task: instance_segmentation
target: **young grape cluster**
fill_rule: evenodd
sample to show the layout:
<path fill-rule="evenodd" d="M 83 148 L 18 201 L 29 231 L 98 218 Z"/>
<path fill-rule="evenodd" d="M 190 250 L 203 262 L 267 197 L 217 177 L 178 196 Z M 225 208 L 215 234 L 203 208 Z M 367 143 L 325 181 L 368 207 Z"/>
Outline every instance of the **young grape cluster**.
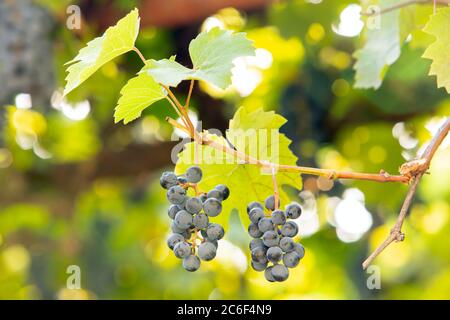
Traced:
<path fill-rule="evenodd" d="M 193 166 L 188 168 L 185 174 L 178 176 L 172 172 L 164 172 L 160 179 L 160 183 L 163 188 L 167 190 L 167 199 L 171 204 L 168 210 L 168 216 L 172 219 L 171 226 L 172 233 L 167 240 L 167 244 L 177 258 L 182 259 L 182 266 L 188 271 L 192 272 L 199 269 L 201 260 L 205 261 L 209 261 L 215 258 L 218 246 L 218 242 L 224 235 L 224 230 L 222 226 L 218 224 L 210 222 L 210 218 L 218 216 L 222 210 L 222 201 L 226 200 L 229 196 L 229 189 L 224 185 L 218 185 L 207 193 L 200 193 L 197 189 L 197 183 L 201 181 L 202 177 L 202 170 L 197 166 Z M 193 188 L 196 194 L 194 197 L 188 196 L 187 191 L 189 188 Z"/>
<path fill-rule="evenodd" d="M 301 206 L 294 202 L 285 207 L 285 211 L 278 209 L 279 203 L 276 205 L 274 196 L 269 196 L 265 201 L 264 205 L 268 213 L 265 213 L 263 205 L 256 201 L 250 203 L 247 207 L 247 212 L 251 223 L 248 228 L 249 235 L 253 238 L 249 245 L 251 252 L 251 264 L 253 269 L 257 271 L 264 271 L 265 277 L 269 282 L 281 282 L 287 280 L 289 273 L 289 268 L 293 268 L 297 266 L 305 254 L 304 247 L 299 243 L 294 242 L 293 238 L 298 234 L 298 227 L 295 222 L 288 220 L 300 217 L 302 210 Z"/>

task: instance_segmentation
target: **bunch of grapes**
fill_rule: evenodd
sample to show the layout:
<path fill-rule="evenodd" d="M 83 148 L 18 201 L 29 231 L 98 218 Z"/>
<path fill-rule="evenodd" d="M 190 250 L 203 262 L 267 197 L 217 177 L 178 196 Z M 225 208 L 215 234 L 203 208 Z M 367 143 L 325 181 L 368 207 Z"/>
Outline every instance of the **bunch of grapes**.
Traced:
<path fill-rule="evenodd" d="M 294 242 L 293 238 L 298 234 L 298 225 L 293 221 L 288 220 L 300 217 L 302 210 L 301 206 L 294 202 L 285 207 L 285 211 L 278 209 L 279 205 L 279 200 L 276 206 L 274 196 L 269 196 L 265 201 L 265 207 L 268 213 L 266 214 L 262 204 L 255 201 L 247 205 L 247 212 L 251 222 L 248 228 L 248 232 L 252 238 L 249 246 L 251 251 L 251 264 L 253 269 L 257 271 L 264 271 L 265 277 L 269 282 L 281 282 L 286 280 L 289 275 L 289 268 L 293 268 L 297 266 L 305 254 L 304 247 L 299 243 Z"/>
<path fill-rule="evenodd" d="M 198 192 L 197 185 L 202 179 L 202 170 L 197 166 L 191 166 L 184 175 L 177 176 L 172 172 L 164 172 L 160 179 L 160 183 L 163 188 L 167 190 L 167 199 L 171 204 L 168 210 L 168 215 L 172 220 L 171 227 L 172 233 L 167 240 L 167 244 L 177 258 L 182 259 L 182 266 L 188 271 L 192 272 L 199 269 L 201 260 L 205 261 L 209 261 L 215 258 L 218 246 L 218 241 L 224 237 L 224 230 L 222 226 L 218 224 L 210 222 L 210 218 L 218 216 L 222 210 L 222 201 L 226 200 L 229 196 L 229 189 L 224 185 L 218 185 L 213 189 L 206 193 L 202 193 Z M 189 197 L 187 191 L 191 187 L 195 192 L 195 197 Z"/>

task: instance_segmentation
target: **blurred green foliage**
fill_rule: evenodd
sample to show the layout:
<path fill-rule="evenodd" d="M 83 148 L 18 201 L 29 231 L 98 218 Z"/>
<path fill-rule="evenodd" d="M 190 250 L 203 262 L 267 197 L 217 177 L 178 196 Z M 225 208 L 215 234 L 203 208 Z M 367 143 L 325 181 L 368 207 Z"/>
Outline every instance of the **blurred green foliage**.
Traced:
<path fill-rule="evenodd" d="M 163 119 L 166 115 L 175 116 L 162 101 L 144 112 L 145 116 L 126 127 L 122 125 L 113 126 L 113 112 L 121 88 L 141 67 L 136 55 L 129 54 L 108 64 L 70 96 L 66 107 L 52 107 L 44 115 L 33 110 L 8 106 L 2 109 L 6 123 L 1 134 L 3 143 L 0 150 L 0 298 L 35 299 L 43 298 L 74 299 L 328 299 L 386 298 L 391 299 L 442 299 L 450 297 L 450 259 L 448 239 L 450 228 L 450 155 L 447 142 L 436 154 L 429 175 L 425 175 L 417 193 L 417 199 L 405 224 L 406 241 L 389 247 L 375 262 L 381 269 L 381 290 L 369 290 L 366 285 L 368 274 L 361 270 L 360 263 L 388 234 L 408 188 L 402 185 L 355 181 L 326 182 L 312 177 L 304 177 L 304 191 L 288 190 L 292 199 L 302 202 L 307 209 L 302 220 L 306 256 L 285 283 L 267 283 L 262 275 L 248 268 L 248 238 L 236 212 L 228 213 L 229 225 L 225 239 L 220 244 L 217 260 L 202 265 L 196 274 L 187 274 L 166 246 L 169 224 L 165 195 L 158 182 L 160 172 L 174 167 L 168 162 L 166 168 L 125 177 L 94 177 L 77 189 L 77 178 L 89 177 L 90 168 L 102 152 L 119 152 L 134 144 L 152 146 L 170 138 L 173 131 Z M 192 98 L 197 111 L 204 95 L 222 100 L 226 110 L 212 109 L 206 113 L 222 112 L 228 120 L 239 106 L 277 111 L 289 119 L 285 134 L 294 141 L 292 148 L 303 164 L 315 164 L 324 168 L 373 172 L 383 169 L 394 174 L 402 163 L 413 155 L 430 138 L 443 116 L 450 114 L 450 100 L 443 90 L 436 89 L 435 80 L 426 75 L 430 62 L 420 58 L 423 50 L 417 47 L 417 39 L 404 45 L 400 58 L 388 71 L 380 90 L 353 90 L 352 54 L 359 43 L 358 37 L 343 37 L 333 31 L 341 12 L 351 1 L 323 1 L 317 5 L 297 0 L 272 4 L 265 14 L 245 16 L 234 9 L 223 10 L 207 19 L 215 19 L 231 29 L 246 31 L 258 49 L 257 60 L 246 61 L 245 86 L 238 83 L 224 91 L 200 83 L 200 93 Z M 345 191 L 362 191 L 364 205 L 372 218 L 370 227 L 352 240 L 341 235 L 335 213 L 336 203 L 345 198 Z M 95 26 L 88 25 L 77 35 L 60 24 L 55 32 L 55 64 L 60 86 L 64 84 L 64 63 L 72 58 L 85 43 L 97 35 Z M 174 30 L 147 27 L 141 30 L 137 45 L 148 58 L 161 59 L 173 54 L 181 41 Z M 81 290 L 66 289 L 68 265 L 78 265 L 81 269 Z M 56 14 L 64 15 L 66 3 L 56 7 L 53 1 L 40 1 Z M 58 175 L 74 166 L 82 167 L 66 181 L 58 181 Z M 76 109 L 76 104 L 88 100 L 89 110 Z M 129 1 L 118 1 L 119 7 L 129 11 Z"/>

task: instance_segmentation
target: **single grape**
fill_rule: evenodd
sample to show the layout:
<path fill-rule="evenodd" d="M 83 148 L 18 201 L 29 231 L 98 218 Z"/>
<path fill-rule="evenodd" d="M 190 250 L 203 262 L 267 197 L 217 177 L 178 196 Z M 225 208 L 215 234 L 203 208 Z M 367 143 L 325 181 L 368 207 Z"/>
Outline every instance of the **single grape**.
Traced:
<path fill-rule="evenodd" d="M 178 183 L 177 176 L 172 172 L 163 172 L 160 179 L 160 184 L 164 189 L 168 189 L 174 186 L 178 185 Z"/>
<path fill-rule="evenodd" d="M 208 216 L 206 214 L 202 213 L 201 213 L 194 216 L 193 221 L 194 226 L 199 229 L 204 229 L 208 226 L 209 222 Z"/>
<path fill-rule="evenodd" d="M 258 225 L 259 230 L 264 233 L 265 232 L 270 230 L 274 230 L 274 225 L 271 219 L 269 218 L 263 218 L 259 220 Z"/>
<path fill-rule="evenodd" d="M 265 206 L 267 209 L 272 211 L 275 210 L 275 198 L 273 195 L 266 198 L 265 202 Z M 280 203 L 279 198 L 278 200 L 278 207 Z"/>
<path fill-rule="evenodd" d="M 280 239 L 279 246 L 284 252 L 290 252 L 294 250 L 295 244 L 292 238 L 288 237 L 283 237 Z"/>
<path fill-rule="evenodd" d="M 279 264 L 277 264 L 272 267 L 271 272 L 272 275 L 275 280 L 280 282 L 284 281 L 288 278 L 289 274 L 289 271 L 287 267 L 283 265 Z"/>
<path fill-rule="evenodd" d="M 215 198 L 208 198 L 203 204 L 203 209 L 206 214 L 211 217 L 215 217 L 215 216 L 219 215 L 222 210 L 222 205 L 220 201 Z"/>
<path fill-rule="evenodd" d="M 199 199 L 200 199 L 203 204 L 208 198 L 206 193 L 202 193 L 199 197 Z"/>
<path fill-rule="evenodd" d="M 272 212 L 272 222 L 276 225 L 283 225 L 286 221 L 286 217 L 285 213 L 281 210 L 276 210 Z"/>
<path fill-rule="evenodd" d="M 248 232 L 251 237 L 255 238 L 259 238 L 264 234 L 259 230 L 258 225 L 259 224 L 251 223 L 248 228 Z"/>
<path fill-rule="evenodd" d="M 214 198 L 220 201 L 224 200 L 223 199 L 222 195 L 222 191 L 221 193 L 220 191 L 216 189 L 214 189 L 210 190 L 207 194 L 207 197 L 210 198 Z"/>
<path fill-rule="evenodd" d="M 210 223 L 206 229 L 207 238 L 213 241 L 216 240 L 220 240 L 224 235 L 224 230 L 222 226 L 218 224 Z"/>
<path fill-rule="evenodd" d="M 186 199 L 186 190 L 182 187 L 178 185 L 170 187 L 170 188 L 167 193 L 167 199 L 168 199 L 170 203 L 174 204 L 179 205 L 184 203 Z"/>
<path fill-rule="evenodd" d="M 177 233 L 173 233 L 175 234 L 172 234 L 168 237 L 167 242 L 168 247 L 172 250 L 174 249 L 174 247 L 176 244 L 185 240 L 183 236 L 183 235 Z"/>
<path fill-rule="evenodd" d="M 264 271 L 266 268 L 268 263 L 267 262 L 263 263 L 262 263 L 252 260 L 251 263 L 251 265 L 254 270 L 259 272 L 260 271 Z"/>
<path fill-rule="evenodd" d="M 210 239 L 206 237 L 204 238 L 205 242 L 207 242 L 212 244 L 216 247 L 216 251 L 218 247 L 218 240 L 210 240 Z"/>
<path fill-rule="evenodd" d="M 294 202 L 293 202 L 286 207 L 286 213 L 287 217 L 291 219 L 295 219 L 299 218 L 302 212 L 302 208 L 301 207 L 298 203 Z"/>
<path fill-rule="evenodd" d="M 299 243 L 295 243 L 294 247 L 294 251 L 298 254 L 300 259 L 302 259 L 303 258 L 305 254 L 305 250 L 303 246 Z"/>
<path fill-rule="evenodd" d="M 191 214 L 184 210 L 180 210 L 176 215 L 174 220 L 175 224 L 178 228 L 186 230 L 186 229 L 190 228 L 193 222 L 193 218 Z"/>
<path fill-rule="evenodd" d="M 265 271 L 264 273 L 266 280 L 270 282 L 274 282 L 276 281 L 273 276 L 272 274 L 272 270 L 273 266 L 269 266 Z"/>
<path fill-rule="evenodd" d="M 297 266 L 299 264 L 300 260 L 300 256 L 294 251 L 292 251 L 285 254 L 284 254 L 283 258 L 283 262 L 285 266 L 289 268 L 293 268 Z"/>
<path fill-rule="evenodd" d="M 205 261 L 209 261 L 215 258 L 217 249 L 215 245 L 213 243 L 209 242 L 204 242 L 198 246 L 198 255 L 200 259 Z"/>
<path fill-rule="evenodd" d="M 249 246 L 250 251 L 257 247 L 264 247 L 264 243 L 263 243 L 262 239 L 259 238 L 255 238 L 250 241 Z"/>
<path fill-rule="evenodd" d="M 202 203 L 200 199 L 194 197 L 187 199 L 187 200 L 185 204 L 186 211 L 187 211 L 192 214 L 196 214 L 200 212 L 202 209 L 203 204 Z"/>
<path fill-rule="evenodd" d="M 184 269 L 190 272 L 193 272 L 199 269 L 200 265 L 200 260 L 196 255 L 192 255 L 192 254 L 187 257 L 183 259 L 183 263 L 182 264 Z"/>
<path fill-rule="evenodd" d="M 267 263 L 266 250 L 262 247 L 257 247 L 251 251 L 251 254 L 252 260 L 261 263 Z"/>
<path fill-rule="evenodd" d="M 248 203 L 247 210 L 248 215 L 250 211 L 254 208 L 258 207 L 262 209 L 264 209 L 262 205 L 258 202 L 256 201 L 254 201 L 249 204 Z"/>
<path fill-rule="evenodd" d="M 272 246 L 274 247 L 270 247 L 267 251 L 267 259 L 272 262 L 274 263 L 278 263 L 281 259 L 283 255 L 283 253 L 279 246 Z"/>
<path fill-rule="evenodd" d="M 171 205 L 168 210 L 168 215 L 172 221 L 175 217 L 176 213 L 180 211 L 181 210 L 183 209 L 181 208 L 177 205 Z"/>
<path fill-rule="evenodd" d="M 264 211 L 260 208 L 257 207 L 250 210 L 249 216 L 250 220 L 254 223 L 258 223 L 263 217 L 264 219 Z"/>
<path fill-rule="evenodd" d="M 176 244 L 175 245 L 173 249 L 173 251 L 176 257 L 182 259 L 188 257 L 191 253 L 191 245 L 188 243 L 183 241 Z"/>
<path fill-rule="evenodd" d="M 293 221 L 287 221 L 281 228 L 281 234 L 286 237 L 294 237 L 298 232 L 298 228 L 297 224 Z"/>
<path fill-rule="evenodd" d="M 184 235 L 184 233 L 188 230 L 179 228 L 175 222 L 176 221 L 172 221 L 171 225 L 171 229 L 173 233 L 177 233 L 183 235 Z"/>
<path fill-rule="evenodd" d="M 186 172 L 186 178 L 188 182 L 193 183 L 198 183 L 202 178 L 202 170 L 197 166 L 193 166 L 189 168 L 188 168 Z"/>
<path fill-rule="evenodd" d="M 270 247 L 277 246 L 279 243 L 279 237 L 277 233 L 271 230 L 270 231 L 266 231 L 263 235 L 262 240 L 265 246 Z"/>
<path fill-rule="evenodd" d="M 230 191 L 228 187 L 222 184 L 218 185 L 213 189 L 215 189 L 221 192 L 222 196 L 222 199 L 225 200 L 229 197 L 230 193 Z"/>

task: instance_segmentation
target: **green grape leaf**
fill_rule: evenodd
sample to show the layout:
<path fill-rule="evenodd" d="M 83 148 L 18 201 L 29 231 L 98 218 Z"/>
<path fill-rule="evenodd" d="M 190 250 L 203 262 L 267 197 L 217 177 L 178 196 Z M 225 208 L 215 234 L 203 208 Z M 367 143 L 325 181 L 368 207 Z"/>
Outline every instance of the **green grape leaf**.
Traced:
<path fill-rule="evenodd" d="M 400 9 L 399 23 L 400 31 L 400 38 L 402 42 L 410 35 L 410 41 L 408 41 L 408 46 L 412 48 L 427 48 L 434 38 L 422 31 L 424 25 L 426 24 L 433 12 L 433 7 L 432 3 L 428 5 L 423 4 L 419 4 L 406 6 Z"/>
<path fill-rule="evenodd" d="M 224 30 L 216 27 L 208 31 L 200 33 L 189 45 L 189 52 L 193 65 L 192 69 L 187 68 L 176 62 L 171 58 L 170 60 L 150 61 L 146 68 L 147 72 L 153 76 L 159 82 L 168 86 L 177 86 L 182 80 L 193 79 L 200 80 L 208 82 L 222 89 L 226 89 L 231 83 L 233 60 L 238 57 L 247 56 L 253 56 L 255 50 L 251 41 L 247 39 L 245 33 L 233 33 L 228 30 Z"/>
<path fill-rule="evenodd" d="M 196 78 L 209 82 L 220 88 L 224 89 L 231 84 L 231 70 L 233 66 L 233 60 L 238 57 L 243 56 L 252 56 L 256 53 L 251 40 L 247 39 L 245 33 L 237 33 L 233 34 L 231 31 L 223 30 L 218 28 L 214 28 L 209 31 L 200 33 L 189 45 L 189 51 L 193 64 Z"/>
<path fill-rule="evenodd" d="M 379 18 L 380 24 L 379 28 L 374 27 L 366 31 L 366 41 L 365 46 L 355 52 L 354 56 L 357 60 L 354 66 L 356 71 L 355 78 L 355 88 L 371 88 L 378 89 L 381 85 L 387 67 L 395 62 L 400 55 L 400 48 L 401 44 L 399 24 L 399 10 L 394 10 L 382 14 Z M 393 5 L 398 2 L 395 0 L 380 0 L 380 6 L 381 8 Z"/>
<path fill-rule="evenodd" d="M 70 66 L 67 69 L 68 74 L 66 78 L 66 85 L 64 91 L 64 95 L 68 94 L 86 80 L 102 66 L 113 59 L 133 49 L 139 30 L 139 26 L 140 20 L 138 10 L 136 8 L 119 21 L 115 26 L 108 28 L 102 36 L 94 39 L 88 43 L 86 47 L 82 48 L 74 59 L 65 64 Z"/>
<path fill-rule="evenodd" d="M 228 215 L 232 209 L 237 209 L 244 225 L 249 223 L 246 211 L 246 207 L 248 203 L 255 200 L 264 202 L 265 198 L 273 194 L 274 190 L 271 172 L 263 171 L 258 165 L 250 163 L 244 163 L 235 156 L 213 148 L 207 145 L 198 146 L 193 143 L 188 143 L 180 154 L 175 171 L 179 174 L 184 173 L 188 167 L 194 164 L 194 149 L 197 148 L 197 156 L 199 164 L 203 171 L 203 178 L 199 185 L 200 190 L 207 191 L 219 184 L 226 184 L 230 190 L 230 197 L 223 204 L 223 213 L 212 220 L 225 225 L 228 221 Z M 244 107 L 240 107 L 230 122 L 230 127 L 226 134 L 226 140 L 220 136 L 209 134 L 208 137 L 223 145 L 233 145 L 238 152 L 244 152 L 262 161 L 269 161 L 279 164 L 296 165 L 297 158 L 289 148 L 291 141 L 283 134 L 279 133 L 279 129 L 287 120 L 273 112 L 265 112 L 261 109 L 250 111 Z M 296 173 L 276 172 L 282 208 L 289 203 L 289 197 L 281 186 L 288 185 L 301 189 L 301 176 Z"/>
<path fill-rule="evenodd" d="M 145 66 L 141 72 L 146 72 L 154 78 L 157 82 L 167 86 L 174 87 L 178 86 L 178 84 L 187 79 L 191 77 L 194 71 L 190 69 L 183 66 L 175 61 L 175 56 L 173 56 L 169 59 L 164 59 L 156 61 L 152 59 L 147 61 Z"/>
<path fill-rule="evenodd" d="M 139 117 L 144 109 L 155 102 L 164 98 L 165 95 L 160 85 L 150 76 L 146 73 L 141 73 L 136 77 L 130 79 L 121 91 L 121 96 L 115 109 L 114 118 L 116 123 L 122 121 L 126 124 Z"/>
<path fill-rule="evenodd" d="M 450 62 L 449 58 L 450 46 L 450 36 L 449 32 L 450 28 L 450 7 L 441 9 L 435 14 L 431 16 L 424 29 L 426 33 L 433 35 L 436 39 L 424 52 L 423 57 L 432 60 L 429 75 L 435 75 L 437 78 L 437 84 L 438 88 L 445 87 L 446 91 L 450 94 Z"/>

